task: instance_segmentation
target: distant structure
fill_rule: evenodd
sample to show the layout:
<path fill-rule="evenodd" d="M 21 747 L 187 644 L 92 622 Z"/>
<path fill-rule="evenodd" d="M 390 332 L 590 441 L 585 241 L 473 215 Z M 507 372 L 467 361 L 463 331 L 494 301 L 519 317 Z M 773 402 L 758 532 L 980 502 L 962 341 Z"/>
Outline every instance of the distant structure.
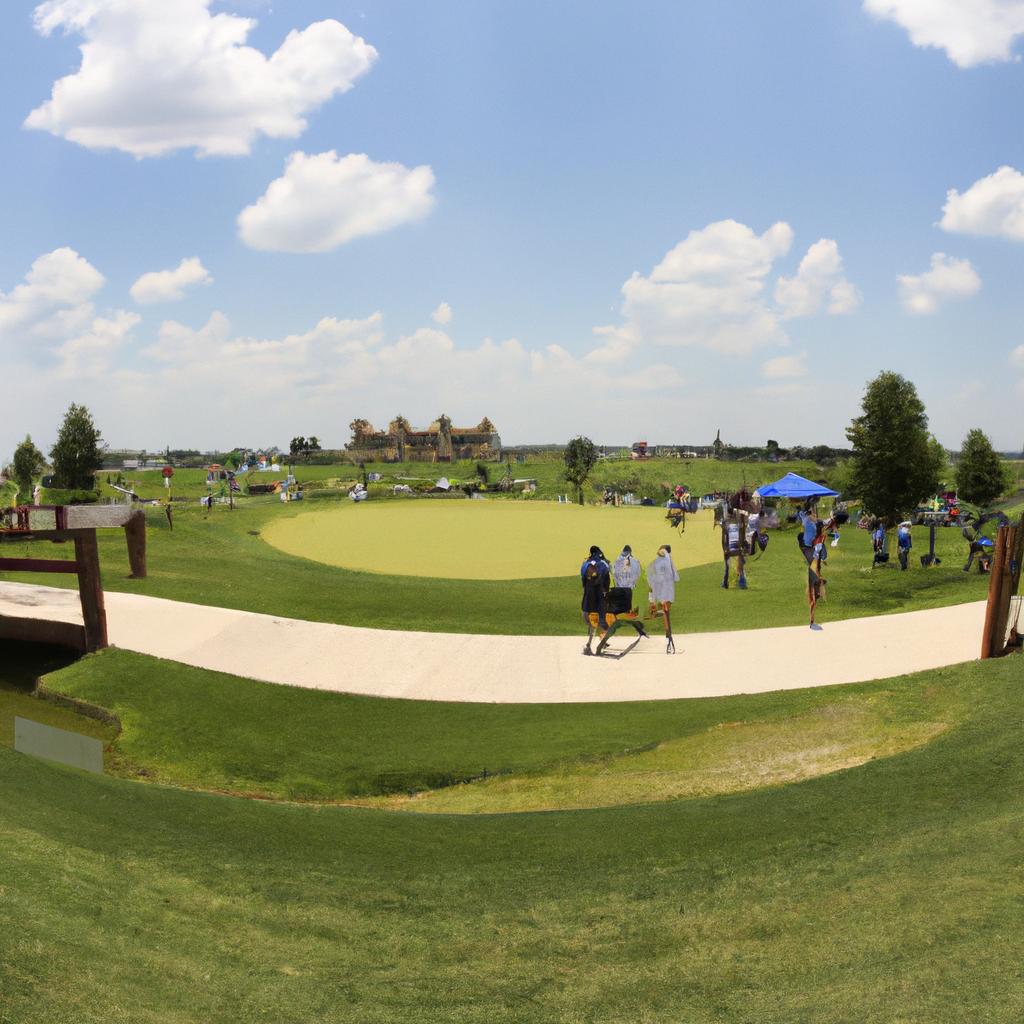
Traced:
<path fill-rule="evenodd" d="M 715 441 L 713 442 L 712 449 L 714 454 L 714 458 L 720 459 L 728 446 L 721 440 L 720 429 L 716 433 Z"/>
<path fill-rule="evenodd" d="M 630 452 L 630 458 L 633 460 L 642 460 L 647 459 L 653 456 L 653 452 L 649 448 L 646 440 L 633 442 Z"/>
<path fill-rule="evenodd" d="M 445 462 L 461 459 L 501 459 L 501 440 L 493 423 L 486 417 L 475 427 L 454 427 L 449 417 L 442 415 L 425 430 L 413 430 L 405 416 L 398 416 L 389 423 L 386 430 L 378 430 L 366 419 L 357 419 L 350 424 L 352 439 L 345 448 L 350 456 L 361 461 L 377 461 L 400 462 L 408 461 Z"/>

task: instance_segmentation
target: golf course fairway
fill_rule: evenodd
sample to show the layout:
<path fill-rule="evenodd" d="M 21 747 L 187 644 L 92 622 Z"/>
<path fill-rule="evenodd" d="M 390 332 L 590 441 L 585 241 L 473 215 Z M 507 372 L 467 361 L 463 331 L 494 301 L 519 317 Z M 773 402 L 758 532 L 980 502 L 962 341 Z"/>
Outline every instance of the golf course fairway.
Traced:
<path fill-rule="evenodd" d="M 664 509 L 648 507 L 591 507 L 550 503 L 439 500 L 435 501 L 390 501 L 312 511 L 271 523 L 260 534 L 265 541 L 284 553 L 352 570 L 395 575 L 470 580 L 536 579 L 573 576 L 593 544 L 599 545 L 611 561 L 627 543 L 644 565 L 653 560 L 660 544 L 670 544 L 676 567 L 682 569 L 721 559 L 721 533 L 714 529 L 711 511 L 687 516 L 687 530 L 682 534 L 667 523 Z"/>

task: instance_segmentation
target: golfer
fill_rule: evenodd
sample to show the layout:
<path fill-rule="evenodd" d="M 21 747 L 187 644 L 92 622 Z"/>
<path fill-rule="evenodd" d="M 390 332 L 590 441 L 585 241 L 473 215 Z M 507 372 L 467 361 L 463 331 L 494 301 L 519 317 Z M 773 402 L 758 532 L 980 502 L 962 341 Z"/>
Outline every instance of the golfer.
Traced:
<path fill-rule="evenodd" d="M 675 599 L 675 585 L 679 580 L 679 575 L 672 560 L 670 545 L 662 545 L 658 550 L 656 557 L 647 567 L 647 576 L 650 588 L 652 603 L 659 609 L 664 621 L 667 642 L 666 653 L 675 654 L 675 649 L 670 618 L 671 607 Z"/>

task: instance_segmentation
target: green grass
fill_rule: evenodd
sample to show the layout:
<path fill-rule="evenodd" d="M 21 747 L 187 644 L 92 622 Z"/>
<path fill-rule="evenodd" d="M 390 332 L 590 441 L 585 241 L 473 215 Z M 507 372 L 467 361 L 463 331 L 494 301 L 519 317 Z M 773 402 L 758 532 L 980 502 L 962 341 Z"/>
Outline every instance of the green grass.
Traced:
<path fill-rule="evenodd" d="M 915 750 L 801 783 L 739 794 L 617 809 L 545 814 L 461 816 L 397 814 L 229 799 L 92 776 L 0 751 L 0 1016 L 4 1024 L 234 1024 L 243 1021 L 337 1024 L 622 1022 L 718 1024 L 1015 1023 L 1024 1015 L 1024 874 L 1024 758 L 1020 660 L 1006 659 L 931 673 L 927 679 L 890 684 L 913 700 L 927 697 L 929 683 L 957 695 L 967 709 L 960 724 Z"/>
<path fill-rule="evenodd" d="M 723 757 L 763 760 L 770 751 L 815 751 L 822 771 L 863 750 L 873 754 L 926 726 L 953 721 L 958 713 L 955 692 L 921 676 L 885 685 L 877 683 L 725 698 L 592 704 L 502 705 L 381 699 L 268 684 L 112 649 L 84 659 L 47 678 L 47 687 L 115 712 L 124 727 L 113 748 L 113 770 L 180 786 L 297 800 L 339 801 L 355 797 L 433 789 L 485 775 L 531 775 L 565 769 L 577 775 L 593 762 L 627 764 L 628 758 L 651 753 L 655 746 L 686 740 L 692 745 L 673 754 L 673 773 L 688 770 L 694 760 L 707 762 L 708 735 L 728 725 L 726 744 L 716 744 Z M 757 729 L 735 729 L 744 723 Z"/>
<path fill-rule="evenodd" d="M 597 537 L 612 559 L 628 542 L 642 565 L 652 561 L 661 544 L 671 544 L 675 566 L 682 568 L 722 560 L 720 532 L 711 529 L 714 514 L 709 510 L 688 517 L 687 529 L 682 535 L 667 522 L 664 509 L 565 505 L 552 502 L 463 501 L 369 502 L 358 510 L 358 518 L 334 504 L 275 521 L 262 531 L 263 540 L 286 553 L 357 571 L 447 579 L 496 580 L 567 576 L 567 552 L 579 552 L 580 562 L 590 545 L 581 548 L 580 538 Z"/>
<path fill-rule="evenodd" d="M 259 535 L 268 525 L 315 508 L 338 507 L 340 529 L 363 530 L 366 509 L 343 499 L 330 498 L 285 505 L 278 502 L 245 506 L 232 513 L 218 506 L 208 518 L 197 506 L 177 513 L 173 532 L 158 509 L 149 513 L 149 579 L 130 580 L 124 539 L 119 531 L 105 531 L 100 538 L 104 586 L 108 589 L 304 619 L 384 628 L 477 633 L 572 634 L 580 632 L 579 586 L 574 574 L 590 544 L 604 539 L 581 535 L 578 549 L 566 551 L 566 578 L 506 581 L 440 580 L 352 572 L 284 554 L 263 541 Z M 961 572 L 966 547 L 957 529 L 938 530 L 940 567 L 903 573 L 893 568 L 872 572 L 868 533 L 848 527 L 828 563 L 829 601 L 818 611 L 822 621 L 919 609 L 985 598 L 988 577 Z M 676 633 L 795 625 L 807 621 L 804 597 L 806 571 L 791 530 L 773 534 L 768 551 L 749 567 L 749 591 L 720 590 L 721 568 L 713 564 L 682 570 L 672 622 Z M 53 558 L 70 549 L 5 543 L 4 553 Z M 916 530 L 915 556 L 925 550 L 927 531 Z M 40 583 L 39 576 L 0 574 L 0 578 Z M 70 587 L 73 577 L 52 576 L 44 582 Z M 410 514 L 409 530 L 417 529 Z"/>

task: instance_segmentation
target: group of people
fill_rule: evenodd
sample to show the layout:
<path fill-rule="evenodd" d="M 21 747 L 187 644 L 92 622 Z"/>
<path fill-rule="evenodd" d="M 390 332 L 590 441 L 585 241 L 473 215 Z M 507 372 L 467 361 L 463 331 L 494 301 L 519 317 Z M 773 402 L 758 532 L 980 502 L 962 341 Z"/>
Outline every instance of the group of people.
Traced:
<path fill-rule="evenodd" d="M 634 603 L 633 594 L 645 570 L 628 545 L 624 546 L 614 563 L 610 563 L 600 548 L 594 545 L 581 566 L 582 601 L 581 608 L 588 627 L 588 638 L 583 655 L 601 653 L 607 636 L 617 623 L 629 624 L 641 637 L 649 636 L 639 620 L 639 609 Z M 656 556 L 646 567 L 648 590 L 648 619 L 659 617 L 663 619 L 667 653 L 675 653 L 670 615 L 679 576 L 672 559 L 671 546 L 666 544 L 658 548 Z M 599 639 L 597 651 L 591 648 L 596 635 Z"/>

